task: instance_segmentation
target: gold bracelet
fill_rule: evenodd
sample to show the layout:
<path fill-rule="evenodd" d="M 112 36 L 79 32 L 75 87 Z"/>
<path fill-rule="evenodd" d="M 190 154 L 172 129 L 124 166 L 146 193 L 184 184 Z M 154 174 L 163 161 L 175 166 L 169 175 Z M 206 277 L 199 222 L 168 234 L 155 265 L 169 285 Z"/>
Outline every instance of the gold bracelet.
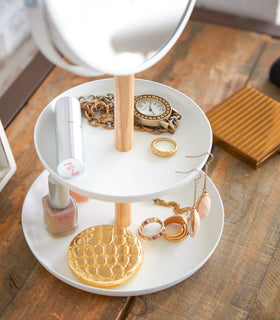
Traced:
<path fill-rule="evenodd" d="M 154 140 L 153 140 L 151 144 L 151 148 L 154 154 L 161 157 L 169 157 L 173 155 L 177 152 L 178 148 L 178 147 L 177 143 L 173 140 L 168 138 L 158 138 Z M 168 151 L 165 151 L 157 149 L 155 146 L 159 141 L 163 141 L 168 142 L 174 146 L 174 148 Z"/>

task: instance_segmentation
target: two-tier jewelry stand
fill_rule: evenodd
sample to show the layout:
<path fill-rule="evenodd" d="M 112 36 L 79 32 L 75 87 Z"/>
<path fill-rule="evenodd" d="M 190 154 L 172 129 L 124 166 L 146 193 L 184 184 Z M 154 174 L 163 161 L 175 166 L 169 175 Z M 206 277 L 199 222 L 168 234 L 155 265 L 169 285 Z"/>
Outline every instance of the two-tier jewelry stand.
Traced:
<path fill-rule="evenodd" d="M 26 240 L 31 250 L 40 263 L 56 277 L 77 288 L 95 293 L 116 296 L 124 296 L 144 294 L 162 290 L 184 280 L 200 268 L 209 258 L 218 244 L 223 228 L 223 206 L 218 191 L 209 179 L 209 193 L 212 199 L 212 207 L 209 216 L 201 222 L 201 229 L 197 237 L 186 239 L 179 243 L 172 243 L 163 239 L 147 242 L 143 240 L 144 252 L 144 260 L 142 268 L 134 278 L 124 285 L 111 289 L 94 288 L 80 283 L 71 273 L 67 265 L 67 248 L 73 237 L 85 228 L 99 224 L 115 224 L 114 204 L 132 204 L 132 223 L 129 227 L 134 233 L 144 219 L 154 216 L 163 219 L 174 214 L 171 209 L 156 206 L 152 200 L 159 197 L 179 202 L 183 206 L 192 205 L 194 188 L 192 182 L 196 173 L 180 174 L 175 171 L 188 171 L 195 168 L 202 169 L 208 156 L 195 159 L 185 157 L 185 155 L 196 155 L 211 151 L 212 142 L 212 131 L 205 114 L 192 100 L 176 90 L 161 84 L 144 80 L 135 79 L 135 95 L 151 93 L 165 98 L 183 116 L 174 135 L 162 134 L 161 136 L 170 137 L 176 141 L 179 146 L 178 152 L 170 158 L 157 157 L 152 152 L 150 146 L 155 136 L 142 132 L 134 132 L 133 148 L 127 152 L 119 152 L 114 146 L 114 130 L 106 130 L 102 128 L 93 128 L 83 119 L 83 137 L 85 153 L 85 172 L 80 176 L 67 181 L 56 174 L 56 154 L 54 108 L 56 99 L 65 95 L 76 97 L 93 95 L 103 95 L 114 91 L 114 79 L 105 79 L 91 82 L 75 87 L 65 92 L 52 101 L 42 112 L 38 119 L 35 129 L 34 137 L 36 150 L 41 161 L 47 170 L 38 177 L 27 194 L 22 211 L 22 225 Z M 44 227 L 41 199 L 47 192 L 47 171 L 58 181 L 78 193 L 93 199 L 79 204 L 79 227 L 75 234 L 62 238 L 53 238 Z"/>

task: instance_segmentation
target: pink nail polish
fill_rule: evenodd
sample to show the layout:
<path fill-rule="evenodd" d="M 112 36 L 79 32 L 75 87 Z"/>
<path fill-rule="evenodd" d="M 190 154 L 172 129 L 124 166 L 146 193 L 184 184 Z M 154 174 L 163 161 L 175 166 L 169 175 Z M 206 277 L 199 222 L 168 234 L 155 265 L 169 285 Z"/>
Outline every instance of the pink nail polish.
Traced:
<path fill-rule="evenodd" d="M 65 235 L 69 233 L 74 231 L 77 227 L 77 205 L 75 200 L 69 193 L 69 189 L 66 187 L 56 182 L 56 181 L 53 177 L 49 175 L 48 179 L 49 191 L 49 195 L 42 198 L 44 216 L 45 224 L 50 233 L 54 235 Z"/>

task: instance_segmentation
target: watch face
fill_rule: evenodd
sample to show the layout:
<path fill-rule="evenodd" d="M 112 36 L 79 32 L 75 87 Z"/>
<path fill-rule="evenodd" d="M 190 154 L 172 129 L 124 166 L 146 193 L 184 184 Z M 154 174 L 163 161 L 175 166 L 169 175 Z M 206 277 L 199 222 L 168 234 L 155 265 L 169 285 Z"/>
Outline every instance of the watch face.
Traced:
<path fill-rule="evenodd" d="M 142 95 L 135 98 L 135 114 L 140 117 L 147 119 L 161 119 L 165 117 L 170 113 L 171 109 L 170 105 L 169 104 L 166 100 L 160 97 L 152 95 Z"/>

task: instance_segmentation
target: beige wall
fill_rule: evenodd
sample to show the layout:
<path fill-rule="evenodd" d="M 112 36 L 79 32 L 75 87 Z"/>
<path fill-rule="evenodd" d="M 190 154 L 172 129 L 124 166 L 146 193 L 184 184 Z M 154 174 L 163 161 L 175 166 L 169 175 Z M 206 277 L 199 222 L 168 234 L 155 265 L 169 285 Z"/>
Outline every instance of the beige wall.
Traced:
<path fill-rule="evenodd" d="M 29 24 L 25 12 L 23 0 L 0 0 L 0 96 L 3 94 L 19 74 L 33 58 L 37 51 L 35 44 L 30 35 Z"/>

